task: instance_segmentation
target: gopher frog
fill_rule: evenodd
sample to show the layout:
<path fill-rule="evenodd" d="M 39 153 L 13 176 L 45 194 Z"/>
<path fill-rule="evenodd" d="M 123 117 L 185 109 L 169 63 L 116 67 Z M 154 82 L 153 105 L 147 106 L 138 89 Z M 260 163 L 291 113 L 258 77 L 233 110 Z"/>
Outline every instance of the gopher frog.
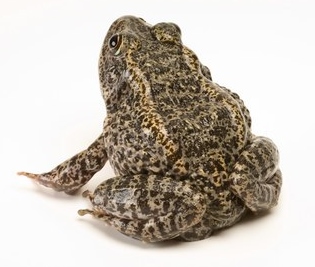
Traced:
<path fill-rule="evenodd" d="M 278 166 L 278 150 L 270 139 L 251 134 L 251 120 L 249 112 L 238 95 L 212 81 L 209 69 L 200 63 L 195 53 L 182 44 L 180 27 L 172 23 L 159 23 L 153 26 L 138 17 L 125 16 L 116 20 L 111 26 L 105 38 L 99 60 L 99 76 L 102 95 L 106 105 L 107 115 L 102 133 L 88 148 L 62 163 L 49 172 L 41 174 L 19 173 L 35 180 L 45 186 L 68 193 L 74 193 L 85 184 L 109 161 L 117 176 L 104 181 L 92 192 L 87 191 L 82 194 L 91 200 L 92 208 L 79 210 L 80 215 L 90 214 L 106 222 L 125 235 L 148 242 L 176 239 L 188 241 L 200 240 L 209 237 L 214 230 L 233 225 L 242 218 L 246 211 L 258 212 L 269 209 L 277 204 L 281 186 L 281 173 Z"/>

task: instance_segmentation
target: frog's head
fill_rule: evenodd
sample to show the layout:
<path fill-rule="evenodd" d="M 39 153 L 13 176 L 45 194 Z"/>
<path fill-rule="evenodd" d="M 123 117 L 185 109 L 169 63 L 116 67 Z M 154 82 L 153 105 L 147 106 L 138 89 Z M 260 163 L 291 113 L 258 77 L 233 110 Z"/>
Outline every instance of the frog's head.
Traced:
<path fill-rule="evenodd" d="M 143 19 L 131 16 L 125 16 L 116 20 L 111 26 L 105 38 L 101 52 L 99 62 L 99 74 L 102 94 L 105 101 L 108 113 L 116 111 L 122 103 L 132 103 L 135 96 L 142 90 L 142 93 L 150 94 L 151 92 L 149 87 L 156 83 L 164 73 L 164 77 L 174 77 L 168 73 L 176 69 L 175 64 L 179 64 L 178 59 L 182 53 L 181 33 L 179 27 L 172 23 L 159 23 L 153 26 L 144 21 Z"/>

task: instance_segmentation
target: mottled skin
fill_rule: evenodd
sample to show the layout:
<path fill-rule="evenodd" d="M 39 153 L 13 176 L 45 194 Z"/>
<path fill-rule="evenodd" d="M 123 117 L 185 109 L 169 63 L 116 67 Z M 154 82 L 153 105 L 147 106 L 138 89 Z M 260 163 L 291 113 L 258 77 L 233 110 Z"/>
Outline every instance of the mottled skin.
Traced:
<path fill-rule="evenodd" d="M 278 167 L 278 150 L 271 140 L 253 135 L 250 130 L 251 124 L 250 114 L 237 94 L 213 82 L 208 68 L 202 65 L 194 53 L 182 44 L 180 30 L 177 25 L 170 23 L 161 23 L 151 26 L 143 20 L 132 16 L 125 16 L 115 21 L 111 26 L 104 41 L 99 61 L 99 74 L 102 93 L 107 109 L 107 116 L 104 123 L 104 130 L 97 140 L 85 150 L 61 164 L 48 173 L 40 174 L 20 173 L 56 190 L 72 194 L 86 183 L 109 161 L 117 176 L 101 183 L 93 192 L 83 192 L 92 202 L 92 210 L 80 210 L 79 215 L 90 214 L 108 223 L 122 233 L 137 239 L 152 242 L 176 238 L 188 241 L 200 240 L 209 237 L 214 230 L 233 225 L 240 220 L 247 210 L 255 212 L 269 209 L 277 204 L 281 186 L 281 173 Z"/>

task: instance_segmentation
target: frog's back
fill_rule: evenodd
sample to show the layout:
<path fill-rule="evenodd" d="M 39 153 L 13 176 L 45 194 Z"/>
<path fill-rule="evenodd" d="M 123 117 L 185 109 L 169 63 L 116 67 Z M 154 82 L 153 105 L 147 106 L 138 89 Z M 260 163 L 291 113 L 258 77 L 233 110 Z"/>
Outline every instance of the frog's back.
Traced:
<path fill-rule="evenodd" d="M 233 96 L 229 91 L 204 78 L 203 82 L 197 81 L 193 81 L 194 77 L 188 80 L 183 77 L 175 81 L 172 88 L 164 89 L 163 93 L 154 94 L 154 88 L 152 95 L 156 109 L 163 119 L 169 135 L 179 143 L 181 150 L 185 153 L 184 157 L 192 162 L 198 161 L 198 164 L 204 160 L 208 162 L 212 155 L 217 155 L 218 150 L 225 156 L 224 161 L 230 163 L 234 162 L 241 149 L 244 147 L 247 137 L 248 121 L 250 124 L 250 119 L 245 117 L 239 104 L 240 99 L 236 99 L 237 95 Z"/>

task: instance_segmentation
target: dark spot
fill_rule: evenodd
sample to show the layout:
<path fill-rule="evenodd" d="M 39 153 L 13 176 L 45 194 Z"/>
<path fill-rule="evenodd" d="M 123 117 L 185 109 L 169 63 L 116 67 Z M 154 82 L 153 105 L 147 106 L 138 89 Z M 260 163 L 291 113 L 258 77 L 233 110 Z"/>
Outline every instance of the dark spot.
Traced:
<path fill-rule="evenodd" d="M 163 212 L 167 213 L 169 211 L 170 205 L 169 201 L 164 201 L 163 204 Z"/>
<path fill-rule="evenodd" d="M 160 191 L 159 193 L 157 190 L 154 190 L 150 191 L 150 197 L 153 198 L 159 195 Z"/>
<path fill-rule="evenodd" d="M 151 226 L 148 228 L 148 233 L 149 231 L 152 235 L 155 231 L 155 230 L 153 226 Z"/>

